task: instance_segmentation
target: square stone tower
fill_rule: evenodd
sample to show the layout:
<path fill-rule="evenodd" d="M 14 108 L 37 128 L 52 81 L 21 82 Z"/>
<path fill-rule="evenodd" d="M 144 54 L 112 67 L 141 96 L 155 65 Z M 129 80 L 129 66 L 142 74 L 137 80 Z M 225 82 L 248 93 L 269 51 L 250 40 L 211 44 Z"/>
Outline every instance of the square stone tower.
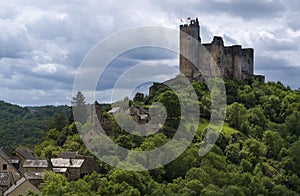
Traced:
<path fill-rule="evenodd" d="M 190 20 L 190 24 L 188 24 L 180 25 L 180 73 L 186 76 L 188 79 L 193 80 L 194 76 L 196 75 L 197 69 L 194 68 L 198 66 L 199 60 L 198 47 L 198 43 L 201 43 L 200 32 L 200 27 L 199 22 L 197 17 L 195 20 Z M 191 63 L 192 60 L 195 64 Z"/>
<path fill-rule="evenodd" d="M 216 64 L 217 64 L 221 74 L 223 77 L 233 79 L 239 81 L 244 80 L 250 78 L 254 76 L 254 70 L 253 66 L 254 62 L 254 50 L 250 48 L 243 49 L 241 45 L 225 46 L 222 37 L 215 36 L 212 42 L 203 44 L 202 45 L 210 54 Z M 199 23 L 198 18 L 194 19 L 195 20 L 190 20 L 190 24 L 180 25 L 180 73 L 184 75 L 192 81 L 194 80 L 198 80 L 201 74 L 196 67 L 200 67 L 199 62 L 204 62 L 199 60 L 199 42 L 201 45 L 200 31 L 200 27 Z M 207 67 L 211 65 L 201 65 L 203 67 Z"/>

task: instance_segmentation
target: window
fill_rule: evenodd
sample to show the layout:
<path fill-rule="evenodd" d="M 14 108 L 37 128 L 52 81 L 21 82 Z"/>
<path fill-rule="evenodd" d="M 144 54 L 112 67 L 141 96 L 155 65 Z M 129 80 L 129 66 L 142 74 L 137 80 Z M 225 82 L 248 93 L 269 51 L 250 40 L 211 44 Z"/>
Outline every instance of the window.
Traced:
<path fill-rule="evenodd" d="M 7 170 L 7 164 L 3 164 L 3 170 Z"/>
<path fill-rule="evenodd" d="M 221 58 L 219 56 L 217 59 L 217 65 L 220 66 L 221 64 Z"/>

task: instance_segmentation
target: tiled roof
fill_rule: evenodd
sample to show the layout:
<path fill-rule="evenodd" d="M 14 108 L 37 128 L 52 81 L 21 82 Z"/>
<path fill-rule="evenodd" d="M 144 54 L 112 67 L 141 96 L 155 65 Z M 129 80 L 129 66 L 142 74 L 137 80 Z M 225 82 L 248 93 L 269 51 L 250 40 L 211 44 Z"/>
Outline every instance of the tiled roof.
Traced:
<path fill-rule="evenodd" d="M 51 161 L 53 167 L 68 168 L 68 167 L 75 168 L 80 168 L 82 165 L 84 161 L 84 159 L 73 159 L 57 158 L 52 158 Z"/>
<path fill-rule="evenodd" d="M 24 174 L 25 178 L 31 180 L 36 179 L 41 180 L 43 178 L 44 172 L 25 172 Z"/>
<path fill-rule="evenodd" d="M 27 148 L 20 148 L 15 150 L 18 154 L 20 154 L 24 159 L 28 159 L 35 160 L 40 158 L 32 152 L 33 151 Z"/>
<path fill-rule="evenodd" d="M 23 168 L 30 168 L 35 167 L 33 168 L 37 167 L 42 168 L 40 167 L 45 168 L 49 167 L 48 166 L 48 164 L 47 160 L 25 160 L 24 165 L 23 163 Z"/>
<path fill-rule="evenodd" d="M 0 156 L 4 158 L 6 161 L 10 161 L 10 159 L 2 149 L 0 147 Z"/>

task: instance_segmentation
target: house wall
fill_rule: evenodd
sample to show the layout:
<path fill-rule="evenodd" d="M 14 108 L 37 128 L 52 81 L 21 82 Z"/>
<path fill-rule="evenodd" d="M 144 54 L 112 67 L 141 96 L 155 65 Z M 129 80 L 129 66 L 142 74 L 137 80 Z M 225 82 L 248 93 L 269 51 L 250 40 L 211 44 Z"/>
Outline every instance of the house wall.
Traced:
<path fill-rule="evenodd" d="M 68 180 L 76 180 L 80 178 L 80 168 L 68 168 L 69 173 L 68 174 Z"/>
<path fill-rule="evenodd" d="M 24 169 L 23 167 L 24 174 L 25 172 L 29 173 L 44 172 L 46 169 L 47 171 L 47 168 L 43 168 L 37 167 L 34 168 L 30 167 L 25 167 Z"/>
<path fill-rule="evenodd" d="M 12 166 L 10 162 L 6 161 L 3 157 L 0 156 L 0 172 L 11 172 L 13 176 L 15 182 L 16 181 L 20 179 L 20 173 Z M 3 168 L 4 163 L 7 167 L 7 168 L 5 171 Z"/>
<path fill-rule="evenodd" d="M 89 157 L 85 156 L 83 157 L 79 157 L 84 159 L 84 161 L 80 170 L 80 173 L 83 174 L 89 174 L 93 172 L 94 171 L 99 172 L 100 170 L 100 169 L 97 163 L 93 158 L 94 157 Z"/>
<path fill-rule="evenodd" d="M 10 187 L 3 186 L 0 186 L 0 196 L 3 196 L 4 192 Z"/>
<path fill-rule="evenodd" d="M 36 193 L 40 194 L 40 190 L 29 182 L 27 179 L 26 181 L 21 184 L 21 185 L 17 187 L 11 192 L 4 196 L 14 196 L 23 195 L 25 194 L 27 190 L 31 190 Z"/>

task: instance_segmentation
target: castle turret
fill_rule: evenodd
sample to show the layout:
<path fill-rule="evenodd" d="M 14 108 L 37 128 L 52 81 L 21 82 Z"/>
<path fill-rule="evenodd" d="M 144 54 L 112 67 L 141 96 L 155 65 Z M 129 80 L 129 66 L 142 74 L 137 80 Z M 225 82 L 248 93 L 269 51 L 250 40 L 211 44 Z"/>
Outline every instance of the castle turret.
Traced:
<path fill-rule="evenodd" d="M 180 72 L 184 75 L 191 80 L 192 80 L 197 73 L 198 72 L 196 68 L 194 67 L 198 66 L 199 58 L 198 44 L 201 43 L 200 32 L 200 28 L 198 18 L 194 19 L 196 20 L 190 20 L 190 24 L 180 25 Z M 194 66 L 192 62 L 190 61 L 196 62 Z"/>

